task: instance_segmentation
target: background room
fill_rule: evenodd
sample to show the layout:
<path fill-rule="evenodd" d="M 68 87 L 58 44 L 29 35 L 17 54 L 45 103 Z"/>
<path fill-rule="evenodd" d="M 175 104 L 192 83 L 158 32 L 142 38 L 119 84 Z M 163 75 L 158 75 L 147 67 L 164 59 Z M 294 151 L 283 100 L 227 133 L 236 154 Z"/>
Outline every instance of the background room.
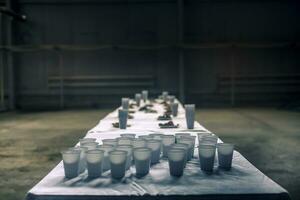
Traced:
<path fill-rule="evenodd" d="M 164 90 L 175 96 L 183 104 L 196 104 L 196 120 L 207 129 L 219 136 L 224 142 L 235 144 L 235 149 L 239 152 L 258 169 L 289 192 L 291 199 L 300 199 L 300 146 L 299 132 L 300 128 L 300 55 L 299 49 L 300 29 L 300 3 L 296 0 L 143 0 L 0 0 L 0 199 L 24 199 L 27 192 L 43 178 L 62 160 L 61 151 L 76 144 L 89 130 L 97 125 L 102 118 L 121 105 L 121 97 L 128 97 L 132 99 L 143 90 L 148 90 L 150 99 L 157 98 Z"/>

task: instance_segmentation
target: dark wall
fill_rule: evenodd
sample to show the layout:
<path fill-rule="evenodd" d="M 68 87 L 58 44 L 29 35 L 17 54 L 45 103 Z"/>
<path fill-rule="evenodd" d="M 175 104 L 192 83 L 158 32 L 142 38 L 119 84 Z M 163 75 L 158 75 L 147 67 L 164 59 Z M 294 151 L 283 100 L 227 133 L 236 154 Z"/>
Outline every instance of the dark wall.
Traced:
<path fill-rule="evenodd" d="M 15 63 L 17 78 L 17 105 L 22 108 L 31 107 L 58 107 L 61 103 L 61 77 L 63 73 L 63 102 L 66 107 L 79 106 L 98 106 L 119 103 L 119 96 L 128 96 L 145 88 L 156 95 L 162 90 L 168 90 L 177 95 L 179 86 L 178 59 L 179 48 L 175 48 L 178 36 L 178 10 L 177 1 L 169 0 L 137 0 L 133 1 L 117 0 L 111 1 L 75 0 L 19 0 L 19 10 L 28 16 L 28 22 L 18 25 L 15 37 L 17 44 L 36 45 L 60 44 L 69 45 L 76 45 L 77 51 L 74 50 L 74 46 L 68 46 L 69 50 L 44 51 L 25 53 L 17 53 Z M 296 101 L 300 93 L 299 47 L 278 44 L 291 44 L 299 41 L 300 31 L 300 7 L 297 1 L 232 1 L 219 0 L 209 1 L 184 0 L 184 46 L 185 88 L 187 102 L 195 102 L 199 105 L 252 105 L 281 104 L 287 100 Z M 124 45 L 144 47 L 146 49 L 134 49 L 109 47 L 92 51 L 78 51 L 88 45 Z M 198 45 L 196 49 L 190 47 L 197 44 L 210 44 L 205 47 Z M 159 48 L 155 45 L 167 45 Z M 232 47 L 230 43 L 239 44 Z M 269 44 L 267 46 L 257 44 Z"/>

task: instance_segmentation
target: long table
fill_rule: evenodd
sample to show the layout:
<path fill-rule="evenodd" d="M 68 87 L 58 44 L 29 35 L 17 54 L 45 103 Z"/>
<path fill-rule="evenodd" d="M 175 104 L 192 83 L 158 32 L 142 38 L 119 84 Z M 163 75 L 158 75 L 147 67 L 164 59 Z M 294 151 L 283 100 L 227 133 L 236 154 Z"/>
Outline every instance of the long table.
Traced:
<path fill-rule="evenodd" d="M 87 178 L 87 172 L 82 173 L 77 177 L 73 179 L 65 179 L 62 161 L 45 177 L 27 193 L 26 200 L 36 200 L 101 199 L 175 199 L 251 199 L 286 200 L 290 199 L 287 191 L 269 178 L 260 171 L 248 161 L 238 152 L 234 150 L 232 170 L 226 171 L 219 169 L 217 165 L 217 157 L 215 164 L 213 174 L 207 174 L 200 170 L 199 163 L 196 150 L 193 158 L 187 165 L 181 178 L 176 178 L 169 176 L 168 160 L 162 159 L 158 164 L 151 166 L 150 173 L 146 176 L 142 178 L 136 178 L 134 165 L 127 171 L 125 177 L 120 181 L 115 181 L 110 178 L 110 171 L 104 172 L 102 177 L 91 180 Z M 133 114 L 134 118 L 127 121 L 131 126 L 124 130 L 112 127 L 112 123 L 117 121 L 117 109 L 108 115 L 86 134 L 86 137 L 94 137 L 99 143 L 103 139 L 119 137 L 121 133 L 136 133 L 137 136 L 152 133 L 156 133 L 173 134 L 177 132 L 184 132 L 196 135 L 200 132 L 210 132 L 195 121 L 195 126 L 194 130 L 187 130 L 185 123 L 185 112 L 181 104 L 179 104 L 178 116 L 173 118 L 174 124 L 179 124 L 179 128 L 175 129 L 160 129 L 158 125 L 157 117 L 163 113 L 164 109 L 162 105 L 158 103 L 154 103 L 153 109 L 157 110 L 157 113 L 147 113 L 138 111 Z"/>

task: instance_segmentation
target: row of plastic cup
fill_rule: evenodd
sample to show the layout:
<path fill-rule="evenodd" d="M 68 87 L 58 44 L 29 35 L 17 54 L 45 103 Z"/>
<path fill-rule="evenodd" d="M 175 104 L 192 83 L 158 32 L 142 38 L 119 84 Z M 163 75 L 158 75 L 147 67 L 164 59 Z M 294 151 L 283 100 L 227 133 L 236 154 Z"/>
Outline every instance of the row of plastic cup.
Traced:
<path fill-rule="evenodd" d="M 191 160 L 194 154 L 196 136 L 193 136 L 187 133 L 177 133 L 175 135 L 167 135 L 156 133 L 146 135 L 142 135 L 135 139 L 135 134 L 121 134 L 121 137 L 113 139 L 102 139 L 102 145 L 98 144 L 94 138 L 85 138 L 80 140 L 80 146 L 72 148 L 62 152 L 66 178 L 72 178 L 83 172 L 87 169 L 89 177 L 93 178 L 101 176 L 102 171 L 111 170 L 111 174 L 113 178 L 120 178 L 124 176 L 126 170 L 130 169 L 133 159 L 135 164 L 137 176 L 141 176 L 146 175 L 149 171 L 148 165 L 158 163 L 161 157 L 161 151 L 163 157 L 168 158 L 171 176 L 181 176 L 186 163 Z M 232 160 L 233 149 L 233 145 L 221 143 L 217 144 L 217 136 L 210 134 L 198 134 L 198 142 L 199 140 L 198 152 L 201 169 L 205 171 L 212 171 L 214 166 L 216 147 L 218 151 L 219 166 L 226 169 L 230 169 Z"/>

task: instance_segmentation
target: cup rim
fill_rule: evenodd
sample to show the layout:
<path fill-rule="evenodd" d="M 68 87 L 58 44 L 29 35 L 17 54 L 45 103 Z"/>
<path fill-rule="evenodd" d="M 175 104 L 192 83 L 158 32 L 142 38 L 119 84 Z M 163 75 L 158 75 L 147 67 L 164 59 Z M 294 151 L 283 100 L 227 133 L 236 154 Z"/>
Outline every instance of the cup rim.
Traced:
<path fill-rule="evenodd" d="M 80 154 L 81 152 L 81 150 L 77 149 L 64 149 L 66 150 L 62 150 L 61 153 L 62 154 Z"/>
<path fill-rule="evenodd" d="M 226 147 L 231 146 L 229 147 L 234 147 L 234 144 L 232 143 L 217 143 L 217 147 L 222 146 L 228 146 Z"/>
<path fill-rule="evenodd" d="M 127 147 L 132 149 L 133 147 L 133 145 L 132 145 L 120 144 L 122 145 L 117 145 L 116 148 L 122 147 L 120 148 L 124 147 Z"/>
<path fill-rule="evenodd" d="M 108 153 L 110 155 L 126 155 L 129 153 L 127 151 L 121 150 L 113 150 Z"/>
<path fill-rule="evenodd" d="M 173 135 L 163 135 L 162 138 L 175 138 L 175 136 Z"/>
<path fill-rule="evenodd" d="M 139 151 L 140 152 L 151 152 L 152 150 L 152 149 L 145 147 L 137 147 L 139 148 L 135 148 L 134 147 L 133 152 Z"/>
<path fill-rule="evenodd" d="M 200 148 L 204 149 L 209 149 L 216 148 L 216 146 L 211 144 L 200 144 L 199 143 L 198 148 L 202 147 Z"/>
<path fill-rule="evenodd" d="M 86 151 L 86 154 L 97 154 L 101 152 L 103 154 L 106 152 L 100 149 L 93 149 L 91 150 Z"/>
<path fill-rule="evenodd" d="M 148 143 L 161 143 L 161 140 L 155 139 L 151 139 L 146 142 Z"/>

